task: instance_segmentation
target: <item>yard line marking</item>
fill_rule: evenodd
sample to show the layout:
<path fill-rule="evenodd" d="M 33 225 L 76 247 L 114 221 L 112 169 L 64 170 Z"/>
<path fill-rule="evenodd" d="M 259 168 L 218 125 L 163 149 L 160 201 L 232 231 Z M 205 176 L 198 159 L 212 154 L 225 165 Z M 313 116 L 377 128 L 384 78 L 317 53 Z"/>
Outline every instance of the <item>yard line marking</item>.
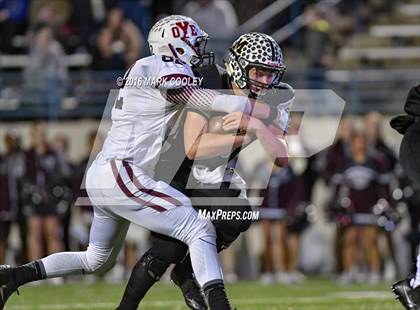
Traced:
<path fill-rule="evenodd" d="M 331 297 L 341 298 L 354 299 L 363 299 L 367 298 L 380 299 L 388 299 L 392 297 L 392 293 L 391 292 L 381 291 L 359 291 L 361 292 L 353 291 L 344 291 L 342 292 L 338 292 L 330 294 Z"/>
<path fill-rule="evenodd" d="M 339 298 L 350 299 L 392 299 L 394 295 L 385 291 L 368 291 L 364 292 L 348 291 L 343 291 L 320 296 L 307 297 L 303 296 L 289 297 L 283 297 L 269 298 L 269 301 L 266 297 L 262 298 L 256 298 L 242 299 L 232 298 L 231 301 L 236 304 L 245 306 L 248 305 L 254 305 L 271 303 L 274 305 L 278 305 L 297 302 L 302 303 L 308 303 L 328 301 Z M 107 308 L 111 309 L 117 306 L 117 302 L 113 303 L 88 303 L 66 304 L 56 304 L 32 306 L 26 305 L 19 305 L 9 306 L 8 309 L 13 310 L 57 310 L 80 309 L 98 309 Z M 145 307 L 151 307 L 155 308 L 173 306 L 180 306 L 179 310 L 184 306 L 184 302 L 180 300 L 167 300 L 163 301 L 148 301 L 141 303 Z"/>

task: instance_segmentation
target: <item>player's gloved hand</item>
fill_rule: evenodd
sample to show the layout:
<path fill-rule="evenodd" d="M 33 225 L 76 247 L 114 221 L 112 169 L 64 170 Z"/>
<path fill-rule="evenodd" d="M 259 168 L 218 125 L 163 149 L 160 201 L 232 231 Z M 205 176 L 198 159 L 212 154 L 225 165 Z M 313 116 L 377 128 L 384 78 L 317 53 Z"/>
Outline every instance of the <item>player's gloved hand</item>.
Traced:
<path fill-rule="evenodd" d="M 393 128 L 401 134 L 404 135 L 408 129 L 412 124 L 416 122 L 420 122 L 420 84 L 415 87 L 411 88 L 407 97 L 404 110 L 409 115 L 399 115 L 393 118 L 390 123 L 391 127 Z"/>
<path fill-rule="evenodd" d="M 411 115 L 401 115 L 394 117 L 390 122 L 390 126 L 400 133 L 400 134 L 404 135 L 407 130 L 415 121 L 415 116 Z"/>

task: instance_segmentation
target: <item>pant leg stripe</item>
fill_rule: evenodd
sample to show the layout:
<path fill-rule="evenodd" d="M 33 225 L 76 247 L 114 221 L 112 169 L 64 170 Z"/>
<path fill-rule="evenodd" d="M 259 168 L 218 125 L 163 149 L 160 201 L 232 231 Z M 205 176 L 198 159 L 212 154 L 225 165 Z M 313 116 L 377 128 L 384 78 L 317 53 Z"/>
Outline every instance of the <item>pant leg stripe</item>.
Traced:
<path fill-rule="evenodd" d="M 123 162 L 123 166 L 124 166 L 126 170 L 128 175 L 135 186 L 141 191 L 147 194 L 155 197 L 160 198 L 178 207 L 183 205 L 180 201 L 175 198 L 164 193 L 147 188 L 141 184 L 137 177 L 135 176 L 131 167 L 128 162 L 124 161 Z"/>
<path fill-rule="evenodd" d="M 123 191 L 125 195 L 134 201 L 142 205 L 153 208 L 157 211 L 162 212 L 166 211 L 167 210 L 163 207 L 159 205 L 149 202 L 147 202 L 131 193 L 130 191 L 124 183 L 120 174 L 118 170 L 114 160 L 112 160 L 111 163 L 112 171 L 119 187 Z"/>

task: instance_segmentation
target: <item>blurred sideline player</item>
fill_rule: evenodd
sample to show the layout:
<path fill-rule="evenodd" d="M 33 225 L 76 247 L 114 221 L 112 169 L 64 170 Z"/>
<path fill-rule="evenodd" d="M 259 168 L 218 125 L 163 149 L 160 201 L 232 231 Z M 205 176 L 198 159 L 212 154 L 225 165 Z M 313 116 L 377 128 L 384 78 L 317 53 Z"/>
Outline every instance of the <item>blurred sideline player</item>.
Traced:
<path fill-rule="evenodd" d="M 161 156 L 157 175 L 190 197 L 195 208 L 213 211 L 221 209 L 234 211 L 242 213 L 251 209 L 245 194 L 245 182 L 234 170 L 238 154 L 242 147 L 257 139 L 261 142 L 268 156 L 279 166 L 287 165 L 287 150 L 284 137 L 287 130 L 290 105 L 294 97 L 294 93 L 290 86 L 279 81 L 285 70 L 280 47 L 270 36 L 259 33 L 244 34 L 234 42 L 226 63 L 227 73 L 214 66 L 204 66 L 196 70 L 197 74 L 204 77 L 204 82 L 209 84 L 205 87 L 232 89 L 235 94 L 240 94 L 249 90 L 249 96 L 264 99 L 269 89 L 274 87 L 286 90 L 288 100 L 283 101 L 279 98 L 278 112 L 273 119 L 263 122 L 258 119 L 239 113 L 232 113 L 221 118 L 217 113 L 200 111 L 192 107 L 186 107 L 181 118 L 185 118 L 185 123 L 181 121 L 181 126 L 169 138 L 170 149 Z M 185 257 L 188 248 L 179 241 L 154 233 L 153 246 L 138 262 L 132 273 L 119 308 L 124 310 L 137 309 L 139 303 L 149 289 L 163 274 L 171 263 L 177 263 L 171 274 L 172 280 L 179 286 L 190 309 L 208 309 L 194 277 L 189 255 Z M 219 251 L 226 248 L 244 231 L 251 225 L 250 220 L 235 219 L 231 220 L 216 219 L 213 223 L 217 233 L 217 246 Z M 217 198 L 227 198 L 224 206 L 217 202 Z M 247 132 L 243 135 L 231 134 L 239 129 Z M 207 198 L 206 203 L 200 205 L 199 198 Z M 178 161 L 183 163 L 179 166 Z"/>
<path fill-rule="evenodd" d="M 405 112 L 409 115 L 396 116 L 391 122 L 391 126 L 404 136 L 400 148 L 400 162 L 404 171 L 412 181 L 420 185 L 420 84 L 410 90 L 405 105 Z M 416 274 L 410 275 L 405 279 L 393 284 L 392 290 L 404 307 L 408 310 L 416 310 L 420 309 L 420 252 L 416 261 Z"/>
<path fill-rule="evenodd" d="M 136 80 L 149 81 L 149 85 L 140 87 L 136 84 L 123 85 L 119 92 L 112 111 L 112 125 L 101 152 L 87 171 L 86 186 L 89 197 L 94 207 L 94 217 L 90 232 L 89 245 L 87 251 L 57 253 L 19 267 L 0 266 L 0 309 L 3 309 L 8 298 L 23 284 L 42 279 L 106 271 L 115 264 L 115 258 L 121 247 L 131 221 L 145 228 L 180 240 L 189 246 L 192 263 L 198 282 L 208 294 L 210 309 L 224 310 L 230 308 L 224 288 L 216 246 L 216 235 L 214 227 L 204 220 L 198 218 L 197 213 L 191 206 L 190 200 L 183 194 L 166 183 L 154 180 L 154 170 L 168 128 L 175 119 L 180 105 L 193 106 L 198 109 L 218 111 L 228 113 L 237 111 L 249 113 L 251 109 L 251 101 L 245 96 L 225 95 L 213 90 L 204 89 L 191 85 L 182 86 L 174 77 L 194 79 L 191 65 L 200 63 L 204 57 L 203 44 L 206 40 L 207 34 L 190 18 L 174 15 L 157 22 L 153 27 L 166 29 L 162 36 L 154 38 L 152 56 L 140 59 L 128 70 L 124 77 L 125 82 Z M 254 112 L 260 110 L 270 114 L 270 109 L 267 105 L 253 104 Z M 184 52 L 176 58 L 172 56 L 177 49 Z"/>
<path fill-rule="evenodd" d="M 389 194 L 386 186 L 389 181 L 389 177 L 386 173 L 387 165 L 386 159 L 379 153 L 369 153 L 367 138 L 364 128 L 355 127 L 351 130 L 350 145 L 350 151 L 343 164 L 333 177 L 332 181 L 336 186 L 336 194 L 338 206 L 348 210 L 351 220 L 344 233 L 344 245 L 342 249 L 343 269 L 343 274 L 340 279 L 340 282 L 345 283 L 356 281 L 357 275 L 357 267 L 360 260 L 360 253 L 364 253 L 369 273 L 363 272 L 369 276 L 368 281 L 372 283 L 376 283 L 380 282 L 380 266 L 381 262 L 378 241 L 380 231 L 377 222 L 377 216 L 373 213 L 378 204 L 384 204 L 388 205 L 389 198 Z"/>
<path fill-rule="evenodd" d="M 385 159 L 386 162 L 385 173 L 389 175 L 389 184 L 386 185 L 386 189 L 388 193 L 388 197 L 391 198 L 391 190 L 395 189 L 391 185 L 397 182 L 397 165 L 398 161 L 395 153 L 386 143 L 380 129 L 382 122 L 383 124 L 382 114 L 373 111 L 368 113 L 364 117 L 364 122 L 366 130 L 370 152 L 381 154 Z M 381 233 L 386 237 L 387 249 L 389 251 L 392 264 L 397 274 L 399 274 L 398 266 L 394 242 L 392 236 L 393 229 L 382 229 Z M 395 199 L 387 199 L 393 203 L 393 207 L 395 207 L 396 203 Z"/>
<path fill-rule="evenodd" d="M 269 284 L 275 281 L 287 284 L 293 284 L 300 283 L 306 278 L 298 269 L 300 250 L 300 240 L 301 234 L 309 224 L 306 212 L 306 207 L 304 185 L 302 174 L 305 168 L 305 163 L 299 158 L 291 158 L 287 166 L 281 169 L 276 167 L 273 171 L 267 189 L 261 191 L 264 197 L 260 212 L 263 219 L 261 225 L 264 236 L 263 271 L 260 281 L 264 284 Z M 297 114 L 291 117 L 289 132 L 292 136 L 297 134 L 301 119 Z M 298 139 L 289 139 L 288 143 L 289 150 L 296 150 L 303 151 L 303 147 Z"/>
<path fill-rule="evenodd" d="M 341 120 L 339 129 L 337 139 L 333 145 L 319 155 L 317 162 L 321 176 L 328 187 L 334 185 L 333 180 L 334 174 L 344 165 L 349 152 L 350 140 L 354 119 L 349 116 L 344 116 Z M 343 270 L 343 262 L 342 258 L 344 233 L 349 223 L 349 217 L 345 211 L 335 203 L 338 199 L 339 190 L 334 190 L 333 194 L 329 200 L 328 205 L 327 213 L 330 220 L 335 223 L 334 251 L 335 255 L 335 270 L 336 274 L 341 274 Z"/>

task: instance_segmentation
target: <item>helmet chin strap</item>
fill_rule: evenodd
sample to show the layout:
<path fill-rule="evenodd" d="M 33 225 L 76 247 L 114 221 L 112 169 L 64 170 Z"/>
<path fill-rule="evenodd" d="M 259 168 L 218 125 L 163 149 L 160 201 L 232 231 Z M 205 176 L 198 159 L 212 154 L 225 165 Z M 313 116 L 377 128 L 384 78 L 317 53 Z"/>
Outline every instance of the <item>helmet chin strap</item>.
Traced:
<path fill-rule="evenodd" d="M 257 99 L 259 95 L 256 93 L 255 93 L 250 89 L 248 96 L 248 98 L 253 99 Z"/>
<path fill-rule="evenodd" d="M 261 90 L 257 92 L 253 90 L 253 88 L 248 84 L 250 94 L 248 95 L 253 97 L 250 97 L 256 99 L 257 97 L 266 95 L 268 91 L 271 87 L 259 87 L 260 89 Z"/>

